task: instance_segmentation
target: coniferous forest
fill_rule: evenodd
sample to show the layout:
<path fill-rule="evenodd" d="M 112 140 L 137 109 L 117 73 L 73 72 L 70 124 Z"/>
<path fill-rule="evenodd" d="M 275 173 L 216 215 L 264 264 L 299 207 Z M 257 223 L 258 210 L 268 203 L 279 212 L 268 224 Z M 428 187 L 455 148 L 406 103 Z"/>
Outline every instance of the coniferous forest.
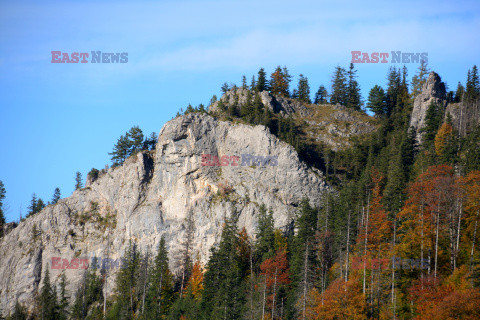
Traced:
<path fill-rule="evenodd" d="M 428 66 L 423 62 L 410 79 L 406 68 L 391 68 L 387 75 L 387 86 L 376 85 L 362 97 L 353 63 L 347 68 L 335 67 L 331 83 L 310 89 L 307 76 L 300 75 L 298 85 L 291 87 L 292 77 L 286 67 L 277 67 L 269 77 L 263 67 L 248 83 L 245 75 L 240 86 L 225 83 L 221 88 L 223 93 L 248 90 L 247 103 L 227 102 L 214 96 L 209 105 L 217 104 L 215 111 L 207 111 L 203 104 L 196 107 L 189 105 L 183 113 L 207 113 L 222 120 L 265 126 L 281 140 L 293 146 L 304 162 L 323 171 L 334 192 L 326 193 L 321 207 L 312 207 L 307 197 L 300 202 L 290 226 L 275 229 L 274 210 L 260 204 L 254 235 L 238 227 L 236 213 L 224 221 L 220 242 L 210 250 L 208 261 L 204 266 L 191 255 L 187 238 L 184 253 L 177 263 L 181 266 L 176 273 L 169 269 L 169 256 L 164 238 L 152 252 L 140 250 L 133 238 L 124 253 L 124 263 L 117 273 L 112 297 L 105 294 L 105 270 L 92 268 L 85 270 L 82 282 L 73 296 L 67 296 L 65 287 L 69 279 L 63 275 L 59 284 L 53 285 L 47 268 L 35 307 L 35 319 L 352 319 L 480 319 L 480 132 L 479 123 L 456 129 L 450 114 L 433 102 L 426 112 L 424 128 L 418 134 L 409 126 L 415 97 L 420 94 L 429 74 Z M 308 105 L 340 104 L 353 112 L 367 113 L 374 117 L 378 127 L 375 131 L 355 140 L 350 148 L 335 151 L 306 139 L 302 122 L 289 115 L 275 113 L 264 106 L 258 94 L 263 91 Z M 145 139 L 140 129 L 135 126 L 117 141 L 111 154 L 113 166 L 118 166 L 136 151 L 154 149 L 155 134 Z M 446 91 L 448 103 L 460 103 L 467 109 L 478 109 L 480 102 L 480 84 L 477 66 L 468 71 L 465 84 L 459 83 L 455 91 Z M 28 319 L 25 306 L 18 304 L 8 319 Z M 35 199 L 30 210 L 34 215 L 44 204 Z M 0 181 L 0 201 L 4 198 L 5 190 Z M 0 210 L 0 224 L 5 223 Z"/>

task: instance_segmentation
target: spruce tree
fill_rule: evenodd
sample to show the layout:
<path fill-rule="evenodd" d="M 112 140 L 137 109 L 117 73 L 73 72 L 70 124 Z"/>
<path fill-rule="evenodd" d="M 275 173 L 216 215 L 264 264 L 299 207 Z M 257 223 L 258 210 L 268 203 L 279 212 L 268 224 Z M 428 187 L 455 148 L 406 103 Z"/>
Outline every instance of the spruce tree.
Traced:
<path fill-rule="evenodd" d="M 337 66 L 335 70 L 334 74 L 332 78 L 332 91 L 330 99 L 330 103 L 335 104 L 340 104 L 345 106 L 347 104 L 348 96 L 348 85 L 346 77 L 346 72 L 344 68 Z"/>
<path fill-rule="evenodd" d="M 58 309 L 57 298 L 54 289 L 51 284 L 50 277 L 49 268 L 47 267 L 44 277 L 39 297 L 39 303 L 40 315 L 41 319 L 56 319 L 58 316 Z"/>
<path fill-rule="evenodd" d="M 59 283 L 60 289 L 60 293 L 59 310 L 58 319 L 60 320 L 64 320 L 68 319 L 68 309 L 69 303 L 66 291 L 67 281 L 66 277 L 65 272 L 62 272 L 62 274 L 60 278 L 60 285 Z"/>
<path fill-rule="evenodd" d="M 124 262 L 121 269 L 117 273 L 116 285 L 115 289 L 116 295 L 114 310 L 117 311 L 115 317 L 123 319 L 132 319 L 132 315 L 137 311 L 138 305 L 138 297 L 135 293 L 135 289 L 137 285 L 138 275 L 138 271 L 140 263 L 140 254 L 136 243 L 131 241 L 130 240 L 128 248 L 126 248 L 124 255 Z"/>
<path fill-rule="evenodd" d="M 159 243 L 157 254 L 154 260 L 153 270 L 150 275 L 148 292 L 146 299 L 146 314 L 145 312 L 146 319 L 157 319 L 167 317 L 173 301 L 173 279 L 169 267 L 168 251 L 167 251 L 164 237 L 162 237 Z"/>
<path fill-rule="evenodd" d="M 75 182 L 75 190 L 78 190 L 82 188 L 83 184 L 82 180 L 82 176 L 80 172 L 77 171 L 76 173 Z"/>
<path fill-rule="evenodd" d="M 367 107 L 370 111 L 374 112 L 376 117 L 380 118 L 384 116 L 386 112 L 385 94 L 383 88 L 377 85 L 376 85 L 370 90 L 368 98 Z"/>
<path fill-rule="evenodd" d="M 465 90 L 465 89 L 461 83 L 462 82 L 458 82 L 458 83 L 454 98 L 454 102 L 456 102 L 457 103 L 462 101 L 464 96 Z"/>
<path fill-rule="evenodd" d="M 279 66 L 278 65 L 275 71 L 275 72 L 271 74 L 270 87 L 270 91 L 274 94 L 282 95 L 288 97 L 289 95 L 289 84 L 291 80 L 291 76 L 289 75 L 288 71 L 285 66 L 283 69 Z"/>
<path fill-rule="evenodd" d="M 468 73 L 466 86 L 465 93 L 465 99 L 467 103 L 474 103 L 480 96 L 480 84 L 479 79 L 478 70 L 476 65 L 474 65 L 471 71 L 469 69 Z"/>
<path fill-rule="evenodd" d="M 268 82 L 266 78 L 266 74 L 264 68 L 261 68 L 258 72 L 258 79 L 256 83 L 256 89 L 258 92 L 267 91 L 269 90 L 269 86 Z"/>
<path fill-rule="evenodd" d="M 328 103 L 328 93 L 326 89 L 323 85 L 320 85 L 320 86 L 315 95 L 314 105 L 315 104 L 324 104 Z"/>
<path fill-rule="evenodd" d="M 60 190 L 57 186 L 57 188 L 55 188 L 51 203 L 53 204 L 57 204 L 58 200 L 60 200 L 61 196 Z"/>
<path fill-rule="evenodd" d="M 264 204 L 262 204 L 259 209 L 257 224 L 256 235 L 255 254 L 257 263 L 259 264 L 265 260 L 265 259 L 270 258 L 274 255 L 274 225 L 273 212 L 270 210 L 267 214 L 267 210 Z"/>
<path fill-rule="evenodd" d="M 354 64 L 350 62 L 350 66 L 348 72 L 347 71 L 348 77 L 348 89 L 347 87 L 348 94 L 347 107 L 356 110 L 360 110 L 361 108 L 361 99 L 360 88 L 358 83 L 356 79 L 357 78 L 356 73 L 357 72 L 354 68 Z"/>
<path fill-rule="evenodd" d="M 42 199 L 39 198 L 37 199 L 36 193 L 32 194 L 32 198 L 28 207 L 27 217 L 31 216 L 41 211 L 45 206 L 45 205 Z"/>
<path fill-rule="evenodd" d="M 398 70 L 394 67 L 390 67 L 387 78 L 388 84 L 387 83 L 386 100 L 386 117 L 390 117 L 394 111 L 397 105 L 397 102 L 399 97 L 401 80 L 400 79 L 400 70 Z"/>
<path fill-rule="evenodd" d="M 426 62 L 422 59 L 420 62 L 417 73 L 413 76 L 411 86 L 412 84 L 412 97 L 414 98 L 419 94 L 423 91 L 422 90 L 423 86 L 427 79 L 428 75 L 430 71 L 428 67 Z"/>
<path fill-rule="evenodd" d="M 299 79 L 297 91 L 298 98 L 297 98 L 299 101 L 307 103 L 311 103 L 310 96 L 310 88 L 308 82 L 308 78 L 303 76 L 303 74 L 299 74 Z"/>
<path fill-rule="evenodd" d="M 211 254 L 204 277 L 204 293 L 202 297 L 201 306 L 203 314 L 205 319 L 243 319 L 243 308 L 245 301 L 245 284 L 246 270 L 242 270 L 239 263 L 239 258 L 237 253 L 238 243 L 238 233 L 235 220 L 230 220 L 226 219 L 224 225 L 220 242 L 218 248 L 214 247 L 211 248 Z"/>

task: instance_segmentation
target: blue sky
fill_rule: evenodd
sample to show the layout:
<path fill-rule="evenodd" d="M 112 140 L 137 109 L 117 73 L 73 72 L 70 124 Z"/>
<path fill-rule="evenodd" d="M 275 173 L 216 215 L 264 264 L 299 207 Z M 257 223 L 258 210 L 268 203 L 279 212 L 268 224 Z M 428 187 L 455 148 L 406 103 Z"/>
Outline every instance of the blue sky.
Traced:
<path fill-rule="evenodd" d="M 321 83 L 329 89 L 332 72 L 336 65 L 347 67 L 351 59 L 351 51 L 376 52 L 428 52 L 430 68 L 439 73 L 452 90 L 459 81 L 465 84 L 467 70 L 480 62 L 480 1 L 474 1 L 260 1 L 102 1 L 97 3 L 92 1 L 25 2 L 3 0 L 0 4 L 0 179 L 4 182 L 7 192 L 5 204 L 7 221 L 17 220 L 21 212 L 24 217 L 33 192 L 46 201 L 50 200 L 55 187 L 59 186 L 64 198 L 73 192 L 75 171 L 81 171 L 84 177 L 92 167 L 101 168 L 110 163 L 108 154 L 119 136 L 134 125 L 139 125 L 145 133 L 156 132 L 183 107 L 208 103 L 213 94 L 219 95 L 222 82 L 239 84 L 244 73 L 249 80 L 262 66 L 270 74 L 277 65 L 286 65 L 295 78 L 291 85 L 296 86 L 297 76 L 301 73 L 308 77 L 313 93 Z M 128 52 L 129 61 L 125 64 L 54 64 L 50 62 L 53 49 L 64 52 Z M 359 81 L 364 99 L 374 84 L 385 85 L 386 74 L 392 63 L 382 64 L 357 64 Z M 408 64 L 409 76 L 413 75 L 419 64 Z"/>

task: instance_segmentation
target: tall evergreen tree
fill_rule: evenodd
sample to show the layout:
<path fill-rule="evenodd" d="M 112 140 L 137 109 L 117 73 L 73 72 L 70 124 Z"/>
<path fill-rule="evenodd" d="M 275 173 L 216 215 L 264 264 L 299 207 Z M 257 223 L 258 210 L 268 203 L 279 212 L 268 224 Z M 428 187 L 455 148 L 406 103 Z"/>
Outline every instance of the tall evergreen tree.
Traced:
<path fill-rule="evenodd" d="M 259 209 L 257 224 L 256 235 L 256 239 L 255 250 L 256 260 L 258 264 L 265 260 L 265 259 L 270 258 L 274 255 L 274 225 L 273 212 L 270 210 L 267 214 L 267 210 L 264 204 L 262 204 Z"/>
<path fill-rule="evenodd" d="M 246 270 L 242 270 L 238 257 L 238 234 L 236 225 L 236 221 L 231 221 L 227 219 L 223 228 L 220 242 L 218 248 L 212 247 L 209 261 L 207 265 L 207 270 L 204 277 L 204 292 L 201 304 L 202 309 L 205 319 L 241 319 L 243 316 L 242 310 L 245 302 L 245 284 Z"/>
<path fill-rule="evenodd" d="M 56 204 L 61 197 L 60 189 L 58 187 L 56 188 L 55 188 L 51 203 L 54 204 Z"/>
<path fill-rule="evenodd" d="M 49 269 L 47 266 L 42 284 L 42 288 L 40 292 L 39 299 L 39 305 L 40 315 L 41 319 L 57 319 L 58 315 L 58 308 L 57 297 L 54 289 L 50 281 L 50 276 Z"/>
<path fill-rule="evenodd" d="M 77 171 L 76 173 L 75 182 L 75 190 L 78 190 L 82 188 L 83 186 L 82 177 L 81 173 Z"/>
<path fill-rule="evenodd" d="M 298 87 L 297 90 L 298 100 L 307 103 L 311 103 L 310 94 L 310 88 L 308 82 L 308 78 L 300 74 L 299 77 Z"/>
<path fill-rule="evenodd" d="M 387 81 L 388 81 L 386 95 L 386 113 L 387 117 L 390 117 L 394 111 L 399 97 L 401 80 L 400 77 L 400 70 L 398 70 L 394 67 L 391 67 L 388 72 Z"/>
<path fill-rule="evenodd" d="M 142 130 L 138 127 L 140 126 L 134 126 L 128 131 L 127 135 L 131 143 L 131 147 L 130 154 L 132 154 L 141 150 L 143 145 L 144 140 L 144 136 Z"/>
<path fill-rule="evenodd" d="M 332 80 L 332 92 L 330 98 L 330 102 L 333 104 L 340 104 L 346 106 L 348 99 L 348 86 L 345 69 L 337 66 L 334 73 Z"/>
<path fill-rule="evenodd" d="M 348 93 L 347 107 L 356 110 L 360 110 L 361 108 L 361 99 L 360 88 L 358 83 L 356 79 L 357 78 L 356 73 L 357 72 L 354 68 L 354 64 L 350 62 L 350 66 L 349 69 L 347 73 L 348 77 L 348 82 L 347 95 Z"/>
<path fill-rule="evenodd" d="M 129 154 L 131 147 L 131 142 L 128 136 L 129 135 L 121 135 L 114 147 L 114 150 L 110 153 L 108 154 L 112 156 L 112 158 L 111 159 L 114 165 L 121 165 L 130 154 Z"/>
<path fill-rule="evenodd" d="M 32 194 L 32 198 L 28 207 L 27 217 L 31 216 L 41 211 L 45 206 L 45 205 L 42 199 L 39 198 L 37 199 L 36 193 Z"/>
<path fill-rule="evenodd" d="M 162 235 L 158 248 L 157 254 L 154 261 L 154 266 L 150 276 L 148 293 L 146 299 L 146 308 L 145 319 L 162 319 L 167 316 L 171 307 L 173 300 L 173 279 L 169 267 L 168 251 L 167 251 L 164 237 Z"/>
<path fill-rule="evenodd" d="M 386 112 L 386 106 L 385 99 L 386 101 L 385 93 L 382 87 L 376 85 L 370 90 L 368 98 L 367 106 L 370 110 L 370 111 L 374 112 L 376 117 L 380 118 L 384 116 Z"/>
<path fill-rule="evenodd" d="M 260 92 L 263 91 L 267 91 L 269 90 L 269 86 L 268 82 L 266 78 L 266 73 L 263 67 L 258 72 L 258 78 L 256 84 L 256 90 Z"/>
<path fill-rule="evenodd" d="M 117 275 L 115 291 L 116 293 L 115 304 L 113 308 L 112 315 L 114 317 L 122 319 L 133 319 L 133 316 L 137 310 L 139 301 L 137 293 L 135 289 L 137 285 L 139 265 L 141 260 L 140 253 L 135 242 L 130 241 L 128 248 L 126 248 L 124 255 L 124 262 Z"/>
<path fill-rule="evenodd" d="M 67 320 L 68 318 L 68 309 L 69 303 L 67 294 L 66 289 L 67 283 L 67 279 L 64 271 L 62 274 L 60 278 L 60 285 L 59 283 L 60 290 L 59 295 L 60 293 L 59 306 L 59 310 L 58 319 L 61 320 Z"/>
<path fill-rule="evenodd" d="M 277 94 L 282 95 L 288 97 L 289 95 L 289 84 L 291 80 L 291 76 L 289 75 L 288 71 L 285 66 L 283 69 L 279 66 L 278 65 L 275 71 L 275 72 L 271 74 L 270 86 L 270 90 L 273 94 Z"/>
<path fill-rule="evenodd" d="M 454 102 L 458 102 L 457 103 L 462 101 L 464 96 L 465 90 L 465 89 L 461 83 L 462 82 L 458 82 L 458 83 L 454 98 Z"/>
<path fill-rule="evenodd" d="M 314 103 L 317 104 L 324 104 L 328 103 L 328 93 L 326 89 L 323 85 L 320 85 L 320 86 L 315 95 L 315 98 Z"/>
<path fill-rule="evenodd" d="M 5 198 L 6 190 L 2 181 L 0 179 L 0 237 L 4 236 L 3 235 L 3 232 L 4 226 L 6 222 L 5 215 L 4 216 L 3 202 Z"/>
<path fill-rule="evenodd" d="M 420 61 L 420 65 L 417 70 L 418 70 L 417 73 L 413 76 L 411 86 L 412 84 L 412 97 L 414 98 L 419 94 L 421 93 L 423 86 L 427 79 L 428 75 L 430 71 L 428 67 L 426 62 L 423 59 Z"/>
<path fill-rule="evenodd" d="M 467 103 L 472 103 L 476 101 L 480 96 L 480 84 L 477 66 L 475 64 L 470 72 L 470 70 L 469 70 L 467 78 L 467 80 L 465 92 L 465 99 Z"/>

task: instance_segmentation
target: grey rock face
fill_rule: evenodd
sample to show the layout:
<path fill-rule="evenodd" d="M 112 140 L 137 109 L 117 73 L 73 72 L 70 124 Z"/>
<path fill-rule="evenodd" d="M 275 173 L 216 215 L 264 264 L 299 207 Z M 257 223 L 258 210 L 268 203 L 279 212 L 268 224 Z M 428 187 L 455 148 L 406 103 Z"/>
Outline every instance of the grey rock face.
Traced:
<path fill-rule="evenodd" d="M 417 96 L 414 101 L 414 105 L 409 126 L 414 128 L 418 142 L 422 141 L 423 134 L 421 131 L 425 126 L 425 117 L 429 107 L 433 102 L 440 109 L 443 114 L 447 103 L 446 100 L 446 95 L 445 84 L 441 80 L 440 76 L 436 72 L 431 72 L 422 89 L 422 93 Z"/>
<path fill-rule="evenodd" d="M 445 111 L 446 117 L 450 114 L 452 122 L 453 127 L 459 132 L 461 136 L 465 136 L 469 130 L 479 123 L 480 119 L 480 100 L 475 103 L 465 103 L 461 102 L 459 103 L 449 103 L 447 106 Z"/>
<path fill-rule="evenodd" d="M 85 271 L 71 263 L 72 259 L 87 259 L 90 263 L 93 257 L 116 259 L 122 257 L 130 239 L 136 241 L 141 249 L 155 253 L 161 237 L 165 237 L 169 252 L 171 268 L 176 271 L 186 237 L 188 221 L 193 222 L 193 240 L 191 256 L 203 263 L 207 261 L 210 247 L 218 241 L 223 221 L 234 214 L 238 215 L 239 228 L 245 227 L 250 236 L 254 235 L 259 205 L 263 203 L 273 208 L 276 227 L 283 227 L 290 223 L 302 197 L 308 196 L 312 205 L 321 206 L 323 194 L 332 190 L 325 184 L 322 172 L 309 168 L 300 161 L 297 154 L 292 147 L 280 141 L 261 126 L 250 126 L 218 121 L 210 116 L 194 113 L 174 119 L 166 124 L 160 132 L 155 151 L 141 152 L 127 159 L 122 166 L 102 171 L 98 178 L 89 182 L 88 187 L 74 191 L 70 197 L 61 200 L 22 222 L 0 241 L 0 312 L 7 314 L 14 306 L 16 301 L 32 307 L 35 292 L 41 285 L 46 268 L 50 268 L 52 283 L 58 284 L 61 272 L 65 272 L 68 280 L 67 290 L 72 296 Z M 202 154 L 237 156 L 248 154 L 258 156 L 278 156 L 278 165 L 236 166 L 202 166 Z M 107 292 L 111 294 L 114 283 L 116 269 L 108 269 Z M 52 263 L 57 267 L 63 265 L 67 270 L 52 269 Z"/>

